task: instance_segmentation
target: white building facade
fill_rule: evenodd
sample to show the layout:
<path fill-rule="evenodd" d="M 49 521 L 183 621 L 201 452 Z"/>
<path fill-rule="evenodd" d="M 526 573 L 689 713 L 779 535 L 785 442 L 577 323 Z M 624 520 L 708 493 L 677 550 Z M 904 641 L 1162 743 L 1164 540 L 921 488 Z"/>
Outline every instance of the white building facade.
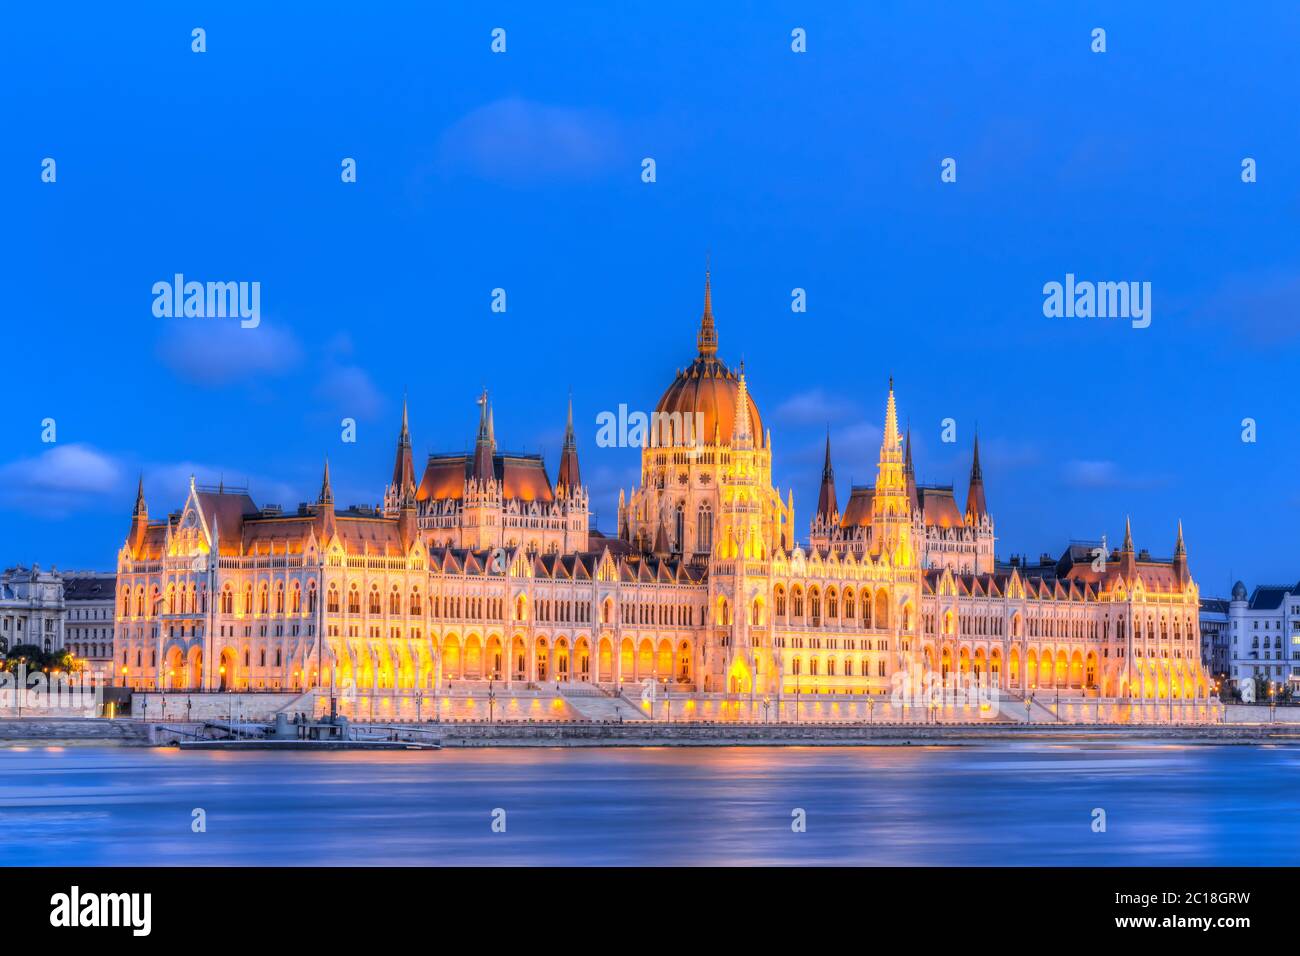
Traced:
<path fill-rule="evenodd" d="M 1243 682 L 1253 680 L 1275 685 L 1300 685 L 1300 585 L 1259 585 L 1249 594 L 1244 583 L 1239 581 L 1234 586 L 1228 608 L 1228 636 L 1230 676 L 1240 689 Z"/>
<path fill-rule="evenodd" d="M 64 588 L 63 576 L 56 570 L 44 571 L 36 563 L 29 568 L 20 566 L 4 570 L 0 575 L 0 652 L 6 653 L 17 646 L 35 646 L 46 652 L 58 651 L 65 647 Z"/>

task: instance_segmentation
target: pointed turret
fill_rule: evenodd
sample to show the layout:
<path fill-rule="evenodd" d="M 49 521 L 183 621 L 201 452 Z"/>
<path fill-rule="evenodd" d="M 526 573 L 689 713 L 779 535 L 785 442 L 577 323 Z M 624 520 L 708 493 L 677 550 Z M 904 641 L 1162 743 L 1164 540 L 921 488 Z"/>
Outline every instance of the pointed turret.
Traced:
<path fill-rule="evenodd" d="M 578 489 L 581 483 L 573 420 L 572 397 L 570 393 L 564 441 L 561 454 L 557 484 L 557 493 L 561 496 L 567 496 Z"/>
<path fill-rule="evenodd" d="M 904 466 L 908 498 L 914 514 L 920 514 L 920 505 L 912 454 L 912 443 L 909 424 L 906 433 L 905 443 Z"/>
<path fill-rule="evenodd" d="M 710 272 L 706 266 L 706 274 L 704 294 L 704 307 L 699 331 L 697 337 L 697 343 L 700 356 L 706 358 L 712 358 L 716 356 L 717 350 L 717 336 L 711 306 L 711 289 Z"/>
<path fill-rule="evenodd" d="M 657 554 L 665 555 L 669 553 L 669 547 L 666 526 L 661 512 L 659 519 L 654 540 L 653 548 L 653 552 Z"/>
<path fill-rule="evenodd" d="M 898 426 L 896 402 L 891 375 L 882 441 L 872 502 L 871 551 L 877 555 L 891 554 L 891 560 L 903 564 L 911 563 L 914 552 L 912 545 L 912 510 Z"/>
<path fill-rule="evenodd" d="M 399 497 L 415 487 L 416 483 L 413 463 L 409 424 L 407 400 L 403 398 L 402 421 L 398 441 L 392 482 L 394 493 Z"/>
<path fill-rule="evenodd" d="M 494 431 L 486 388 L 478 400 L 480 407 L 480 420 L 475 449 L 471 477 L 477 481 L 487 481 L 494 478 L 493 454 L 494 446 Z"/>
<path fill-rule="evenodd" d="M 332 488 L 328 456 L 326 456 L 324 463 L 323 477 L 321 489 L 318 501 L 319 504 L 333 504 L 334 500 Z"/>
<path fill-rule="evenodd" d="M 1183 535 L 1181 520 L 1179 520 L 1177 537 L 1172 565 L 1173 572 L 1180 583 L 1186 584 L 1190 578 L 1188 567 L 1186 550 Z"/>
<path fill-rule="evenodd" d="M 139 477 L 136 500 L 133 510 L 128 540 L 128 546 L 133 556 L 138 558 L 141 553 L 148 525 L 148 512 L 143 489 L 143 477 L 142 472 Z"/>
<path fill-rule="evenodd" d="M 315 508 L 316 520 L 316 535 L 323 548 L 335 535 L 337 531 L 333 493 L 329 462 L 326 456 L 324 465 L 321 489 L 318 501 Z"/>
<path fill-rule="evenodd" d="M 987 514 L 987 509 L 979 453 L 978 433 L 974 440 L 973 455 L 967 499 L 966 514 L 967 523 L 971 525 L 979 524 Z"/>
<path fill-rule="evenodd" d="M 1119 557 L 1120 573 L 1126 580 L 1131 581 L 1136 575 L 1136 559 L 1132 535 L 1130 518 L 1126 516 L 1124 540 L 1120 550 Z"/>
<path fill-rule="evenodd" d="M 898 454 L 900 439 L 897 420 L 897 414 L 893 380 L 890 375 L 884 433 L 882 439 L 882 458 L 887 453 Z"/>
<path fill-rule="evenodd" d="M 824 462 L 817 509 L 817 519 L 828 524 L 834 522 L 838 516 L 838 509 L 831 457 L 830 435 L 828 427 L 826 438 Z"/>
<path fill-rule="evenodd" d="M 731 438 L 731 446 L 733 450 L 752 450 L 754 446 L 752 426 L 747 385 L 742 363 L 740 370 L 733 431 Z"/>

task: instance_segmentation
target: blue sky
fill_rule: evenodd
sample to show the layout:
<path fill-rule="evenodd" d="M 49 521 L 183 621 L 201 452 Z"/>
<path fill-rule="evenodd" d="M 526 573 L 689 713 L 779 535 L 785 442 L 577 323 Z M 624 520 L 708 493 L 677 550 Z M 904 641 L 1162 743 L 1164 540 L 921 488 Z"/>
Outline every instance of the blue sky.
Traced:
<path fill-rule="evenodd" d="M 595 416 L 622 403 L 647 410 L 693 352 L 706 252 L 711 256 L 721 357 L 745 368 L 775 445 L 777 484 L 793 490 L 801 528 L 815 505 L 823 432 L 830 425 L 842 504 L 852 481 L 871 482 L 888 376 L 913 430 L 920 478 L 964 486 L 976 423 L 1001 553 L 1059 553 L 1070 538 L 1118 537 L 1130 513 L 1138 546 L 1168 555 L 1181 517 L 1194 573 L 1208 594 L 1225 593 L 1233 576 L 1252 583 L 1300 578 L 1296 364 L 1300 347 L 1300 93 L 1292 60 L 1300 16 L 1293 4 L 817 4 L 750 3 L 742 17 L 695 3 L 572 4 L 563 15 L 528 4 L 411 5 L 383 13 L 349 4 L 259 12 L 254 4 L 147 4 L 132 12 L 8 10 L 0 44 L 6 147 L 0 154 L 6 406 L 0 430 L 0 561 L 112 568 L 142 469 L 153 514 L 178 507 L 189 475 L 250 482 L 255 499 L 291 507 L 314 495 L 328 453 L 340 500 L 376 502 L 389 476 L 403 390 L 409 391 L 416 456 L 472 442 L 479 390 L 490 388 L 502 447 L 546 452 L 553 477 L 571 387 L 583 462 L 602 528 L 613 529 L 617 491 L 636 482 L 637 452 L 595 447 Z M 196 279 L 260 281 L 262 326 L 153 316 L 151 286 L 179 272 Z M 1042 285 L 1065 277 L 1152 282 L 1152 325 L 1042 316 Z M 358 160 L 358 183 L 340 182 L 342 157 Z M 958 159 L 958 182 L 940 183 L 942 158 Z M 358 420 L 357 443 L 340 442 L 342 417 Z M 808 53 L 790 52 L 792 28 L 807 29 Z M 1258 183 L 1241 183 L 1241 160 L 1258 160 Z M 792 288 L 807 289 L 808 312 L 790 312 Z M 490 53 L 492 28 L 507 30 L 507 53 Z M 1107 29 L 1107 53 L 1090 52 L 1092 28 Z M 207 30 L 207 53 L 190 52 L 192 28 Z M 42 158 L 57 160 L 57 183 L 40 182 Z M 507 313 L 489 311 L 494 287 L 507 289 Z M 957 420 L 958 444 L 940 442 L 945 417 Z M 1258 442 L 1240 441 L 1244 417 L 1258 421 Z M 657 160 L 657 183 L 640 182 L 645 156 Z M 57 443 L 41 442 L 44 418 L 57 421 Z"/>

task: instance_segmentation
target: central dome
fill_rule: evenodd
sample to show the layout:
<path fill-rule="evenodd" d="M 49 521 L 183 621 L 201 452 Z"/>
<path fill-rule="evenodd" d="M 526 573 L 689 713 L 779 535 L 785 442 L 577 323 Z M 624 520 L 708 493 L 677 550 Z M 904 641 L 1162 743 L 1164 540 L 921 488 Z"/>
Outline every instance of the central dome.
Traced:
<path fill-rule="evenodd" d="M 717 338 L 711 307 L 710 279 L 706 271 L 704 310 L 697 340 L 699 354 L 693 362 L 678 374 L 658 402 L 655 411 L 661 414 L 680 414 L 683 420 L 701 421 L 703 431 L 696 439 L 706 444 L 713 444 L 715 433 L 720 444 L 728 444 L 732 438 L 740 392 L 740 376 L 730 370 L 717 356 Z M 751 433 L 756 447 L 762 447 L 765 437 L 757 405 L 746 388 Z"/>

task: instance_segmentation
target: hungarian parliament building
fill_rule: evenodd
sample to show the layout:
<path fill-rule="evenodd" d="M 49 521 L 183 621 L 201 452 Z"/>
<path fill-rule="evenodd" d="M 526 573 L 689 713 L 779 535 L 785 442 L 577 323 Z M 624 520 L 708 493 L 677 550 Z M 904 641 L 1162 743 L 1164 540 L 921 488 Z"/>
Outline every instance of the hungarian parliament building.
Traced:
<path fill-rule="evenodd" d="M 745 375 L 720 359 L 707 275 L 694 356 L 660 397 L 641 456 L 640 486 L 619 495 L 617 529 L 594 529 L 580 467 L 571 409 L 554 482 L 541 456 L 499 451 L 491 406 L 483 395 L 473 453 L 432 454 L 417 472 L 405 403 L 390 483 L 376 506 L 340 508 L 334 500 L 328 461 L 316 500 L 291 512 L 257 505 L 246 489 L 192 485 L 180 510 L 152 519 L 142 482 L 117 564 L 114 674 L 137 691 L 300 691 L 352 687 L 369 694 L 444 693 L 458 685 L 518 693 L 545 687 L 607 696 L 648 685 L 681 699 L 778 698 L 869 701 L 898 691 L 900 673 L 994 689 L 1031 707 L 1046 699 L 1126 703 L 1135 720 L 1173 706 L 1207 706 L 1215 691 L 1200 665 L 1198 598 L 1179 527 L 1170 559 L 1136 549 L 1128 526 L 1119 549 L 1074 542 L 1055 558 L 999 560 L 976 438 L 964 505 L 950 487 L 919 484 L 914 473 L 910 436 L 900 433 L 893 382 L 889 384 L 874 485 L 852 487 L 841 509 L 829 439 L 815 513 L 800 534 L 792 495 L 772 486 L 773 444 Z"/>

